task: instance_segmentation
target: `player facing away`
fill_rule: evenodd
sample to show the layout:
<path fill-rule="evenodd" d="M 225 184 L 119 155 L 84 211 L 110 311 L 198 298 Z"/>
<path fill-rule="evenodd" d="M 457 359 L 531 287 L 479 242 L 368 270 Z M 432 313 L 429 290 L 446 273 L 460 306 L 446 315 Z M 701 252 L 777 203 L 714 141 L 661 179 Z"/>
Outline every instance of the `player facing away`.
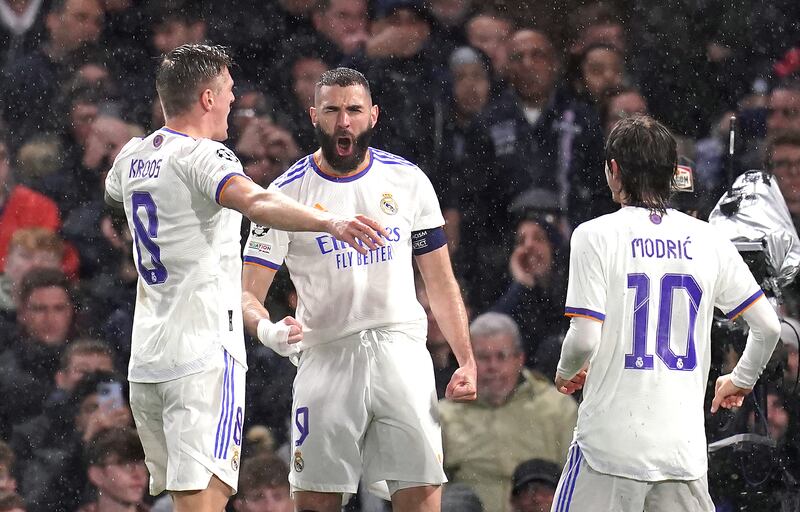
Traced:
<path fill-rule="evenodd" d="M 237 486 L 241 444 L 246 364 L 241 309 L 241 261 L 239 240 L 241 213 L 258 223 L 283 229 L 321 232 L 355 245 L 365 253 L 382 245 L 378 224 L 368 218 L 345 218 L 303 206 L 274 191 L 265 191 L 246 177 L 236 156 L 219 142 L 227 137 L 227 118 L 234 98 L 229 58 L 222 47 L 185 44 L 164 56 L 158 69 L 156 83 L 167 125 L 144 138 L 131 140 L 120 152 L 106 178 L 106 201 L 124 209 L 134 241 L 134 257 L 139 273 L 129 369 L 130 402 L 150 473 L 150 492 L 155 495 L 166 489 L 172 493 L 176 512 L 221 511 Z"/>
<path fill-rule="evenodd" d="M 710 334 L 715 306 L 732 319 L 742 315 L 750 327 L 746 348 L 734 371 L 718 378 L 711 410 L 740 406 L 764 368 L 778 340 L 779 322 L 774 311 L 732 243 L 706 223 L 667 207 L 677 159 L 675 139 L 663 125 L 644 115 L 621 120 L 610 133 L 605 148 L 606 178 L 614 200 L 622 206 L 620 210 L 579 225 L 572 237 L 566 315 L 573 318 L 564 342 L 555 380 L 557 388 L 565 394 L 584 387 L 574 439 L 550 510 L 557 512 L 607 510 L 627 512 L 656 511 L 714 511 L 707 484 L 707 457 L 703 405 L 710 364 Z"/>
<path fill-rule="evenodd" d="M 434 313 L 460 365 L 448 385 L 447 395 L 456 400 L 473 400 L 476 396 L 474 359 L 470 345 L 465 308 L 451 266 L 443 230 L 444 221 L 431 183 L 419 168 L 403 158 L 368 146 L 378 115 L 365 77 L 353 69 L 339 68 L 324 73 L 316 86 L 315 104 L 309 111 L 321 148 L 300 160 L 269 187 L 305 204 L 347 216 L 360 211 L 378 220 L 387 234 L 384 246 L 362 255 L 327 235 L 292 233 L 274 229 L 253 228 L 245 251 L 243 277 L 243 309 L 246 327 L 266 345 L 299 363 L 293 390 L 291 484 L 298 511 L 332 512 L 340 510 L 343 495 L 356 493 L 361 475 L 370 488 L 387 499 L 391 496 L 394 511 L 406 512 L 438 512 L 440 508 L 440 485 L 446 481 L 442 466 L 442 446 L 432 363 L 425 344 L 426 314 L 416 299 L 412 255 L 424 280 Z M 275 272 L 285 261 L 298 294 L 297 315 L 272 324 L 263 305 Z"/>

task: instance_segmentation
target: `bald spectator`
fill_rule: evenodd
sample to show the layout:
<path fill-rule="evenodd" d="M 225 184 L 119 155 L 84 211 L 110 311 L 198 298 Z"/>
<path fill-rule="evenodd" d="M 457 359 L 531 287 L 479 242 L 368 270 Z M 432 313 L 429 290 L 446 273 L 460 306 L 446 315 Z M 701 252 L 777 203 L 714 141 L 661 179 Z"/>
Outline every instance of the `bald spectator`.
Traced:
<path fill-rule="evenodd" d="M 477 317 L 470 326 L 470 334 L 477 363 L 478 389 L 478 400 L 470 403 L 440 402 L 445 454 L 444 459 L 445 469 L 452 482 L 466 483 L 476 491 L 487 511 L 509 512 L 513 473 L 518 464 L 530 458 L 540 458 L 561 466 L 565 459 L 577 418 L 577 404 L 569 397 L 559 394 L 548 378 L 532 373 L 523 367 L 524 355 L 517 326 L 509 316 L 498 313 L 486 313 Z"/>

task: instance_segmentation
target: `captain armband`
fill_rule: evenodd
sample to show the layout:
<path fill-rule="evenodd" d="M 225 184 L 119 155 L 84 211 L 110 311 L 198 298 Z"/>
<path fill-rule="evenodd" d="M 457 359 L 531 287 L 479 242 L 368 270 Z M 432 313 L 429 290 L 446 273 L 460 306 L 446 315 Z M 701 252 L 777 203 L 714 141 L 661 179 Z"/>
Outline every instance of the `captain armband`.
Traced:
<path fill-rule="evenodd" d="M 445 233 L 442 227 L 433 228 L 416 231 L 411 232 L 412 252 L 414 256 L 419 256 L 428 253 L 446 245 L 447 241 Z"/>

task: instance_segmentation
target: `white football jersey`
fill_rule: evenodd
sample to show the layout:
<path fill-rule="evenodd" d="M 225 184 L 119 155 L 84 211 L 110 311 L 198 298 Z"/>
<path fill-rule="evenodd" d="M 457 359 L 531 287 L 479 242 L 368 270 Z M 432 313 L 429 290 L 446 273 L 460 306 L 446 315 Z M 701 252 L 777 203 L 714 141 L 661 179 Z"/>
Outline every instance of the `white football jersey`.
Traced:
<path fill-rule="evenodd" d="M 583 223 L 573 233 L 566 312 L 567 316 L 583 316 L 603 322 L 601 340 L 591 357 L 576 429 L 576 439 L 590 466 L 600 472 L 650 482 L 669 479 L 690 480 L 702 477 L 708 471 L 703 404 L 710 363 L 710 336 L 715 306 L 732 319 L 764 295 L 732 243 L 718 234 L 711 225 L 671 209 L 662 217 L 642 207 L 624 207 L 617 212 Z"/>
<path fill-rule="evenodd" d="M 324 173 L 310 155 L 302 159 L 273 182 L 271 189 L 280 191 L 303 204 L 346 216 L 363 213 L 381 223 L 389 234 L 385 244 L 364 256 L 325 233 L 286 232 L 254 225 L 245 248 L 244 263 L 264 266 L 276 270 L 285 262 L 298 295 L 296 317 L 304 327 L 303 346 L 311 346 L 336 340 L 365 329 L 376 328 L 398 329 L 424 339 L 427 329 L 426 314 L 416 298 L 412 262 L 411 232 L 440 227 L 444 222 L 434 190 L 428 178 L 416 165 L 390 153 L 370 148 L 366 167 L 347 176 L 334 176 Z"/>
<path fill-rule="evenodd" d="M 133 240 L 133 255 L 139 274 L 128 378 L 134 382 L 162 382 L 201 371 L 209 357 L 219 353 L 219 346 L 224 347 L 237 361 L 246 366 L 241 307 L 240 213 L 219 205 L 219 199 L 230 179 L 235 176 L 246 177 L 236 156 L 222 144 L 208 139 L 197 139 L 163 128 L 144 138 L 132 140 L 123 147 L 106 179 L 106 191 L 111 198 L 123 203 Z"/>

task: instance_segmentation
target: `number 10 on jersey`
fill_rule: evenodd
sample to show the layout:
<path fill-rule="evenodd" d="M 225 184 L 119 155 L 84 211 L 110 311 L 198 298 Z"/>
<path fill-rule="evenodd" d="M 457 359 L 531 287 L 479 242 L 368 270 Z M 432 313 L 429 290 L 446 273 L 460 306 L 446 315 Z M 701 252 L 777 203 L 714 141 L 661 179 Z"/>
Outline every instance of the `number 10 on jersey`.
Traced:
<path fill-rule="evenodd" d="M 656 354 L 669 370 L 690 371 L 696 367 L 697 361 L 695 346 L 695 329 L 698 310 L 702 295 L 702 290 L 692 275 L 685 274 L 665 274 L 661 279 L 658 295 L 658 316 L 655 334 Z M 627 287 L 635 290 L 633 318 L 633 351 L 625 356 L 625 369 L 649 370 L 654 368 L 654 356 L 647 353 L 647 337 L 651 332 L 648 327 L 651 296 L 649 275 L 641 273 L 633 273 L 627 275 Z M 675 293 L 684 293 L 688 295 L 688 320 L 685 350 L 681 356 L 672 350 L 670 337 L 672 332 L 673 313 L 673 297 Z"/>

